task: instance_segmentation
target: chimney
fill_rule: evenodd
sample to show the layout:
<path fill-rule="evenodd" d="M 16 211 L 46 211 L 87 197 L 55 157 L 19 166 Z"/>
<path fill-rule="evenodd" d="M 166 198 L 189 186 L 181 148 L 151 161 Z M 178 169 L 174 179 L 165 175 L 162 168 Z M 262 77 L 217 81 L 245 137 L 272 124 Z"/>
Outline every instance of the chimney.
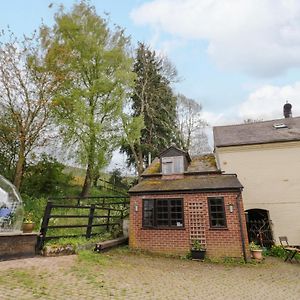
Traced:
<path fill-rule="evenodd" d="M 286 101 L 286 103 L 283 107 L 283 113 L 285 118 L 289 118 L 292 117 L 292 105 Z"/>

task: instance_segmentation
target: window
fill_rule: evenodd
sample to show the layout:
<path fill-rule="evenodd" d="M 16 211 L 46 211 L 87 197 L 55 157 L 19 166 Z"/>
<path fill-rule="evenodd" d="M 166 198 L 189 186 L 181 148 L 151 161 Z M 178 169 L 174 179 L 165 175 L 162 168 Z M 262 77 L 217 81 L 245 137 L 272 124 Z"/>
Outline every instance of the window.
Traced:
<path fill-rule="evenodd" d="M 143 199 L 143 227 L 183 227 L 183 199 Z"/>
<path fill-rule="evenodd" d="M 210 227 L 213 228 L 225 228 L 227 227 L 226 222 L 225 210 L 224 205 L 224 198 L 222 197 L 218 197 L 216 198 L 208 198 L 208 202 L 210 219 Z"/>
<path fill-rule="evenodd" d="M 172 157 L 162 157 L 162 173 L 165 174 L 179 174 L 184 172 L 184 160 L 183 156 L 176 156 Z"/>

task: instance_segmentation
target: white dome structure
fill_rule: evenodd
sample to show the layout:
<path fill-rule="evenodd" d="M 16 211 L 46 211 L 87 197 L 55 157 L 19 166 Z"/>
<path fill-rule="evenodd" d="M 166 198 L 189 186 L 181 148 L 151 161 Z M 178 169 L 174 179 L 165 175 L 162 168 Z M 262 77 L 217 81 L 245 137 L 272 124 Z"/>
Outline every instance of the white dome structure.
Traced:
<path fill-rule="evenodd" d="M 23 209 L 22 200 L 20 195 L 15 186 L 2 176 L 0 174 L 0 233 L 2 232 L 21 231 L 22 221 L 23 223 Z"/>

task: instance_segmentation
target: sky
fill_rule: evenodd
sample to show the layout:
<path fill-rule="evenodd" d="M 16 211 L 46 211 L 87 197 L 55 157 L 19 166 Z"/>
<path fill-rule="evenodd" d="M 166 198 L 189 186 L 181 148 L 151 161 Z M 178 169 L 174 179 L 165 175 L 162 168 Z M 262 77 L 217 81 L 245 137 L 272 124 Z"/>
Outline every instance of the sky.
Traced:
<path fill-rule="evenodd" d="M 110 14 L 111 23 L 122 26 L 134 45 L 139 41 L 146 42 L 155 50 L 167 56 L 178 70 L 180 81 L 173 86 L 174 90 L 202 104 L 203 110 L 202 116 L 211 126 L 238 123 L 248 118 L 268 120 L 282 117 L 282 107 L 288 100 L 293 106 L 293 116 L 300 116 L 300 0 L 294 0 L 119 0 L 93 0 L 89 2 L 94 5 L 100 17 L 106 12 Z M 32 33 L 42 22 L 48 25 L 53 25 L 53 15 L 61 3 L 68 9 L 77 1 L 65 0 L 58 1 L 44 0 L 0 0 L 0 29 L 6 28 L 8 24 L 12 31 L 19 35 Z M 49 8 L 50 3 L 54 4 Z"/>
<path fill-rule="evenodd" d="M 111 22 L 122 26 L 131 37 L 133 46 L 139 41 L 147 42 L 154 50 L 167 56 L 177 68 L 180 80 L 173 86 L 174 90 L 194 99 L 203 105 L 203 117 L 212 125 L 239 123 L 248 118 L 265 120 L 282 117 L 282 105 L 288 100 L 293 106 L 293 116 L 300 116 L 300 1 L 296 0 L 150 0 L 95 0 L 89 2 L 96 7 L 98 15 L 103 16 L 105 12 L 109 13 Z M 0 28 L 4 29 L 8 26 L 18 35 L 29 34 L 38 28 L 42 22 L 48 25 L 53 25 L 53 15 L 61 3 L 68 9 L 77 1 L 65 0 L 60 1 L 42 0 L 0 0 Z"/>

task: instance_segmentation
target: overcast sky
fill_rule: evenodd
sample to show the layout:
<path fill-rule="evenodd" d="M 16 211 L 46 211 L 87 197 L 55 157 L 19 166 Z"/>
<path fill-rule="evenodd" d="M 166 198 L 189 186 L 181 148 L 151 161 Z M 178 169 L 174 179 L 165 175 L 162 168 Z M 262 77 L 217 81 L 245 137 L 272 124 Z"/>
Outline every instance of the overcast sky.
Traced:
<path fill-rule="evenodd" d="M 133 44 L 142 41 L 150 44 L 153 49 L 166 54 L 177 68 L 181 81 L 174 86 L 175 90 L 203 104 L 203 116 L 212 125 L 228 124 L 240 122 L 247 118 L 269 119 L 282 117 L 282 106 L 288 100 L 293 106 L 293 116 L 300 116 L 300 0 L 152 0 L 95 0 L 90 2 L 95 5 L 99 16 L 108 11 L 112 22 L 126 28 L 127 35 L 131 35 Z M 53 14 L 61 2 L 69 9 L 75 1 L 25 0 L 1 0 L 0 5 L 0 28 L 5 28 L 8 24 L 17 35 L 29 34 L 43 22 L 49 25 L 53 24 Z M 47 7 L 54 2 L 52 8 Z"/>
<path fill-rule="evenodd" d="M 202 103 L 205 117 L 212 125 L 234 123 L 247 118 L 280 118 L 282 114 L 282 107 L 286 100 L 293 104 L 293 116 L 300 115 L 300 0 L 294 0 L 156 0 L 152 1 L 132 0 L 96 0 L 91 2 L 96 8 L 99 15 L 109 11 L 111 21 L 126 28 L 127 35 L 131 35 L 133 44 L 140 40 L 150 44 L 155 50 L 165 53 L 177 68 L 181 79 L 179 83 L 174 86 L 175 90 Z M 69 9 L 74 1 L 26 0 L 0 1 L 0 27 L 5 28 L 8 24 L 18 35 L 30 33 L 43 22 L 50 25 L 53 23 L 53 14 L 61 2 Z M 50 3 L 54 3 L 51 9 L 48 7 Z"/>

